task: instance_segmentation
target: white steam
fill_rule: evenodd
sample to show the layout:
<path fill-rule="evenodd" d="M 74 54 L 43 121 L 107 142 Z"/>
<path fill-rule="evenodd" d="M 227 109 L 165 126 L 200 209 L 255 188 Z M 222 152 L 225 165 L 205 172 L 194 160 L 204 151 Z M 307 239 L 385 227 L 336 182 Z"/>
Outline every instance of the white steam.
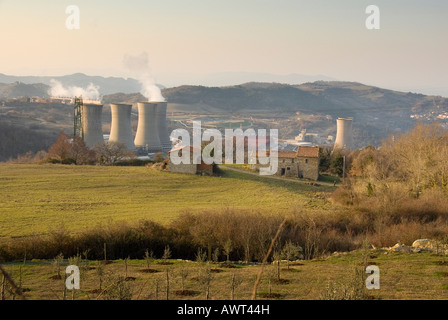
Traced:
<path fill-rule="evenodd" d="M 93 100 L 100 100 L 99 86 L 97 86 L 91 83 L 85 89 L 80 87 L 72 86 L 64 87 L 61 82 L 51 78 L 50 83 L 51 87 L 49 90 L 49 94 L 54 97 L 79 97 L 81 96 L 86 99 Z"/>
<path fill-rule="evenodd" d="M 140 83 L 142 87 L 141 90 L 141 94 L 146 97 L 148 101 L 159 102 L 164 102 L 166 101 L 161 92 L 161 90 L 156 84 L 152 75 L 149 65 L 149 60 L 148 55 L 145 51 L 142 54 L 134 56 L 132 55 L 125 55 L 123 61 L 125 66 Z"/>

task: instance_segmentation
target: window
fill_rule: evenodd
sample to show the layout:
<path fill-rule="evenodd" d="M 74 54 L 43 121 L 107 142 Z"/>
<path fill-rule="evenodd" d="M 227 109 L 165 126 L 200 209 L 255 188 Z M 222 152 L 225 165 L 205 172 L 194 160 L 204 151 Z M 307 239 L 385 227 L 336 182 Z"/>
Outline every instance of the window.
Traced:
<path fill-rule="evenodd" d="M 305 163 L 308 164 L 308 159 L 305 159 Z"/>
<path fill-rule="evenodd" d="M 290 169 L 290 167 L 287 167 L 288 172 Z"/>
<path fill-rule="evenodd" d="M 294 163 L 294 159 L 292 159 L 292 163 Z"/>

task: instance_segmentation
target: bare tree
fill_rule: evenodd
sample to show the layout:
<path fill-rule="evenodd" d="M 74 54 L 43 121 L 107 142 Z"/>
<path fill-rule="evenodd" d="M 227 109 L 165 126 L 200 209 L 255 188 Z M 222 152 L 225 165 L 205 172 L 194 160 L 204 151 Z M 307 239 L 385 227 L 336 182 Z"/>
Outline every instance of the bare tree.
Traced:
<path fill-rule="evenodd" d="M 162 259 L 164 260 L 165 264 L 169 258 L 170 258 L 172 253 L 171 252 L 169 245 L 167 245 L 164 250 L 164 252 L 162 256 Z"/>
<path fill-rule="evenodd" d="M 277 280 L 280 280 L 281 278 L 280 270 L 282 269 L 280 268 L 281 262 L 281 258 L 282 256 L 280 251 L 276 250 L 277 251 L 274 251 L 272 256 L 277 268 Z"/>
<path fill-rule="evenodd" d="M 130 257 L 128 255 L 128 257 L 124 259 L 125 269 L 125 279 L 129 278 L 128 277 L 128 266 L 130 261 Z"/>
<path fill-rule="evenodd" d="M 54 258 L 53 265 L 55 266 L 57 273 L 57 279 L 62 279 L 61 270 L 61 266 L 64 258 L 62 253 L 60 253 Z"/>
<path fill-rule="evenodd" d="M 71 161 L 71 150 L 72 146 L 70 141 L 70 137 L 68 135 L 61 131 L 59 134 L 57 141 L 49 148 L 48 153 L 48 157 L 51 159 L 57 160 L 58 162 L 62 163 Z"/>
<path fill-rule="evenodd" d="M 201 264 L 205 262 L 207 258 L 206 257 L 206 253 L 200 248 L 199 247 L 196 255 L 196 261 Z"/>
<path fill-rule="evenodd" d="M 110 142 L 110 141 L 95 145 L 94 147 L 97 157 L 97 162 L 101 165 L 114 165 L 121 161 L 127 160 L 131 160 L 135 158 L 135 153 L 127 149 L 125 144 L 120 142 Z"/>
<path fill-rule="evenodd" d="M 60 163 L 70 164 L 69 163 L 82 165 L 83 164 L 90 164 L 94 163 L 95 159 L 95 152 L 87 147 L 84 141 L 81 137 L 77 136 L 71 138 L 66 134 L 61 131 L 57 140 L 48 150 L 48 158 L 56 161 Z"/>
<path fill-rule="evenodd" d="M 287 241 L 282 250 L 282 257 L 286 259 L 287 261 L 287 267 L 289 270 L 289 263 L 291 259 L 297 259 L 302 251 L 302 248 L 291 241 Z"/>
<path fill-rule="evenodd" d="M 190 270 L 184 265 L 186 264 L 182 264 L 179 268 L 178 270 L 180 278 L 181 278 L 182 292 L 186 291 L 185 290 L 185 281 L 187 278 L 190 272 Z"/>
<path fill-rule="evenodd" d="M 227 239 L 223 246 L 224 252 L 224 253 L 226 256 L 226 262 L 229 263 L 230 261 L 230 255 L 233 249 L 233 245 L 231 239 Z"/>
<path fill-rule="evenodd" d="M 93 164 L 95 161 L 95 151 L 87 147 L 84 140 L 80 137 L 76 136 L 71 139 L 71 145 L 70 156 L 74 163 L 80 165 L 89 164 Z"/>
<path fill-rule="evenodd" d="M 213 251 L 212 257 L 212 261 L 215 263 L 218 263 L 219 261 L 220 251 L 218 247 Z"/>
<path fill-rule="evenodd" d="M 211 282 L 213 278 L 213 276 L 211 271 L 211 267 L 209 262 L 206 262 L 203 267 L 199 269 L 199 274 L 198 279 L 200 284 L 203 286 L 205 294 L 205 300 L 209 300 L 210 296 L 210 292 Z"/>
<path fill-rule="evenodd" d="M 152 249 L 149 253 L 148 248 L 145 252 L 145 259 L 148 271 L 150 269 L 150 265 L 152 264 L 155 259 Z"/>
<path fill-rule="evenodd" d="M 98 277 L 99 281 L 99 292 L 103 291 L 102 290 L 103 281 L 104 273 L 104 264 L 99 261 L 98 261 L 96 269 L 96 273 Z"/>

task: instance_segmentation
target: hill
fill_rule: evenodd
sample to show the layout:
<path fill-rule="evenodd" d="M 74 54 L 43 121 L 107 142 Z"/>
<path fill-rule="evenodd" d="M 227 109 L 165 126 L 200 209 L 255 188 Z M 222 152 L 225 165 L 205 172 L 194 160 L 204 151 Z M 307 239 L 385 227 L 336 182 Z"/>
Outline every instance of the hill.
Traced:
<path fill-rule="evenodd" d="M 69 75 L 59 76 L 16 76 L 1 74 L 0 72 L 0 83 L 11 83 L 34 84 L 38 83 L 50 86 L 53 79 L 59 82 L 66 87 L 72 86 L 86 88 L 91 83 L 99 87 L 100 94 L 110 94 L 120 92 L 130 93 L 139 91 L 141 87 L 140 83 L 136 80 L 131 78 L 113 77 L 91 76 L 81 73 L 77 73 Z M 27 96 L 32 96 L 34 95 L 42 97 L 44 96 L 31 93 L 23 94 Z M 12 98 L 12 96 L 3 96 L 7 98 Z"/>
<path fill-rule="evenodd" d="M 0 83 L 0 98 L 6 99 L 35 96 L 42 97 L 44 98 L 49 96 L 48 91 L 50 87 L 44 84 L 40 83 L 27 84 L 19 82 L 15 82 L 11 83 Z"/>
<path fill-rule="evenodd" d="M 428 96 L 416 93 L 395 91 L 354 82 L 332 81 L 319 81 L 295 85 L 276 83 L 250 82 L 239 85 L 219 87 L 213 87 L 186 85 L 162 89 L 163 96 L 167 99 L 169 115 L 180 114 L 179 118 L 175 118 L 169 125 L 171 131 L 178 125 L 177 120 L 190 120 L 196 117 L 220 118 L 221 123 L 231 119 L 246 120 L 255 128 L 280 128 L 280 139 L 292 139 L 304 129 L 317 133 L 324 137 L 336 134 L 336 117 L 354 117 L 354 135 L 356 147 L 363 147 L 370 144 L 377 145 L 389 135 L 407 131 L 414 126 L 416 120 L 431 121 L 448 119 L 448 99 L 440 96 Z M 8 84 L 0 84 L 0 96 L 4 102 L 0 102 L 0 115 L 4 123 L 22 124 L 20 123 L 43 124 L 54 132 L 72 128 L 72 106 L 62 104 L 38 103 L 30 103 L 23 99 L 17 99 L 18 96 L 47 96 L 48 86 L 44 84 L 27 84 L 17 82 Z M 103 113 L 103 132 L 108 134 L 110 119 L 110 103 L 135 103 L 146 99 L 136 90 L 129 93 L 123 90 L 103 95 L 102 101 L 105 106 Z M 79 82 L 74 83 L 81 86 L 83 79 L 90 79 L 81 74 L 71 76 Z M 135 128 L 137 114 L 136 109 L 133 115 L 133 124 Z M 2 159 L 8 158 L 14 154 L 8 153 Z M 8 100 L 3 97 L 12 97 L 16 100 Z"/>
<path fill-rule="evenodd" d="M 331 101 L 300 89 L 290 85 L 278 84 L 271 84 L 260 87 L 248 84 L 235 86 L 223 87 L 184 86 L 173 88 L 169 88 L 162 91 L 166 99 L 171 103 L 185 104 L 189 105 L 194 104 L 207 105 L 213 108 L 217 108 L 229 113 L 240 112 L 274 110 L 284 112 L 291 112 L 299 110 L 305 110 L 319 106 L 319 108 L 331 109 L 334 105 Z"/>
<path fill-rule="evenodd" d="M 231 112 L 265 111 L 294 112 L 298 111 L 319 112 L 334 114 L 349 113 L 354 114 L 362 112 L 381 111 L 394 111 L 401 110 L 419 112 L 437 106 L 444 109 L 448 109 L 448 99 L 442 97 L 428 96 L 409 92 L 405 93 L 352 82 L 326 81 L 311 82 L 299 85 L 291 85 L 275 83 L 261 83 L 251 82 L 240 85 L 224 87 L 185 86 L 163 89 L 163 94 L 170 103 L 185 104 L 191 105 L 195 104 L 208 105 L 213 108 L 218 108 L 224 111 Z"/>

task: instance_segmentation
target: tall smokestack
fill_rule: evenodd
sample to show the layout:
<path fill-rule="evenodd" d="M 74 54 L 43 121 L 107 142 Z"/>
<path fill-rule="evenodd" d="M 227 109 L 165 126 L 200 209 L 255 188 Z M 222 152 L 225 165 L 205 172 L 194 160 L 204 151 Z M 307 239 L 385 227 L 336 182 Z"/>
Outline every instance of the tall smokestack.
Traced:
<path fill-rule="evenodd" d="M 102 130 L 102 111 L 103 105 L 99 104 L 83 104 L 82 109 L 82 124 L 85 144 L 89 147 L 93 147 L 95 144 L 104 142 Z"/>
<path fill-rule="evenodd" d="M 352 149 L 354 145 L 353 135 L 352 130 L 352 126 L 353 118 L 338 118 L 337 121 L 337 133 L 333 151 L 334 150 L 339 149 Z"/>
<path fill-rule="evenodd" d="M 128 150 L 135 150 L 134 140 L 132 132 L 131 117 L 132 105 L 124 104 L 111 104 L 111 129 L 110 134 L 109 141 L 114 142 L 119 142 L 124 143 Z"/>
<path fill-rule="evenodd" d="M 157 129 L 157 123 L 156 112 L 157 102 L 139 102 L 138 105 L 138 115 L 139 113 L 137 130 L 134 142 L 136 147 L 140 147 L 147 148 L 148 153 L 154 153 L 162 151 L 162 145 L 161 145 Z"/>
<path fill-rule="evenodd" d="M 161 145 L 162 145 L 163 152 L 167 152 L 171 150 L 172 144 L 168 133 L 166 121 L 167 103 L 168 102 L 157 102 L 156 113 L 156 124 L 157 130 Z"/>

